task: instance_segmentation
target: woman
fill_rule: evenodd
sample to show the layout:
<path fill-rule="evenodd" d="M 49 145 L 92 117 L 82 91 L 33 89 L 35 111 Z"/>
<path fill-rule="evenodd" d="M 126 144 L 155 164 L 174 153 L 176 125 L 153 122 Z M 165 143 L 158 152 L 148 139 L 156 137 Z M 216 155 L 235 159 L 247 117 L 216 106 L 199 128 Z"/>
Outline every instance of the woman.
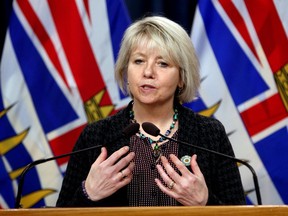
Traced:
<path fill-rule="evenodd" d="M 196 205 L 245 204 L 244 194 L 238 168 L 234 162 L 210 154 L 157 137 L 153 137 L 146 133 L 141 127 L 138 133 L 130 138 L 117 139 L 122 130 L 132 122 L 138 122 L 141 126 L 143 122 L 151 122 L 159 128 L 162 134 L 186 142 L 226 154 L 234 155 L 231 145 L 226 135 L 223 125 L 215 119 L 201 116 L 182 106 L 181 103 L 190 102 L 195 98 L 199 83 L 198 62 L 190 38 L 183 28 L 177 24 L 163 17 L 154 16 L 145 18 L 134 23 L 125 31 L 116 65 L 116 79 L 121 89 L 133 99 L 128 106 L 115 115 L 88 125 L 84 130 L 75 146 L 74 150 L 77 150 L 100 144 L 104 146 L 100 152 L 96 150 L 84 155 L 80 154 L 71 157 L 67 169 L 58 201 L 56 206 L 167 206 L 184 205 L 189 206 Z"/>

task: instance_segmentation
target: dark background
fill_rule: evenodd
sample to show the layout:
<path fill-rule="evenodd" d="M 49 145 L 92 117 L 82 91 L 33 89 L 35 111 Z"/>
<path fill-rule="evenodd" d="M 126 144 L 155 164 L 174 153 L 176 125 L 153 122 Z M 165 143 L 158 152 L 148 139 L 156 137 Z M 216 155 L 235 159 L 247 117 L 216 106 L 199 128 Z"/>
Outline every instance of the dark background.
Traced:
<path fill-rule="evenodd" d="M 126 5 L 130 16 L 133 21 L 146 15 L 161 15 L 173 20 L 181 25 L 190 34 L 193 19 L 196 5 L 198 0 L 125 0 Z"/>
<path fill-rule="evenodd" d="M 122 0 L 126 5 L 131 21 L 134 21 L 142 17 L 149 15 L 161 15 L 173 20 L 178 23 L 186 30 L 189 35 L 190 33 L 196 5 L 198 0 Z M 0 60 L 2 55 L 2 51 L 4 43 L 6 31 L 9 22 L 9 18 L 13 0 L 0 0 L 0 32 Z"/>

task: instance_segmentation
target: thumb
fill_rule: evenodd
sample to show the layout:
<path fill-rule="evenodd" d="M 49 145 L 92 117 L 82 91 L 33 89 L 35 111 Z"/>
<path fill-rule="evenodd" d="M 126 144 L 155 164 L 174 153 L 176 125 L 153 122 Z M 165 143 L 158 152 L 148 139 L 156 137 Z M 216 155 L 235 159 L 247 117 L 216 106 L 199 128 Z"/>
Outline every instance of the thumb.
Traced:
<path fill-rule="evenodd" d="M 99 155 L 94 163 L 95 165 L 99 165 L 100 164 L 104 161 L 106 160 L 107 156 L 107 150 L 104 146 L 103 148 L 102 146 L 101 151 L 100 155 Z"/>
<path fill-rule="evenodd" d="M 197 156 L 195 153 L 192 157 L 191 162 L 191 168 L 193 172 L 196 176 L 201 176 L 203 175 L 201 171 L 199 166 L 198 165 L 197 160 L 196 162 L 197 158 Z"/>

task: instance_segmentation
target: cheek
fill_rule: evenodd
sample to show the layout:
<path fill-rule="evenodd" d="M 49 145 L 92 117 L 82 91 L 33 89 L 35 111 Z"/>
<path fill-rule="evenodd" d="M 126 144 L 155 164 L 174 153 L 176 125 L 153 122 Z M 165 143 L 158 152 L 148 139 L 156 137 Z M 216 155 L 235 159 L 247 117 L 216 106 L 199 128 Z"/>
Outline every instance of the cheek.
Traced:
<path fill-rule="evenodd" d="M 134 78 L 135 77 L 135 73 L 133 67 L 130 65 L 128 65 L 127 70 L 127 80 L 130 80 Z"/>
<path fill-rule="evenodd" d="M 131 78 L 133 77 L 131 73 L 131 68 L 130 70 L 128 66 L 127 73 L 127 79 L 128 83 L 131 83 Z"/>
<path fill-rule="evenodd" d="M 131 86 L 131 84 L 135 83 L 135 77 L 131 74 L 127 73 L 127 80 L 130 86 Z"/>
<path fill-rule="evenodd" d="M 177 76 L 173 76 L 171 77 L 167 80 L 167 83 L 169 83 L 169 86 L 172 88 L 176 87 L 174 88 L 176 89 L 178 85 L 179 87 L 180 82 L 181 82 L 179 77 Z"/>
<path fill-rule="evenodd" d="M 135 84 L 140 81 L 141 77 L 141 75 L 131 68 L 129 69 L 128 67 L 127 74 L 127 80 L 129 83 L 130 84 Z"/>

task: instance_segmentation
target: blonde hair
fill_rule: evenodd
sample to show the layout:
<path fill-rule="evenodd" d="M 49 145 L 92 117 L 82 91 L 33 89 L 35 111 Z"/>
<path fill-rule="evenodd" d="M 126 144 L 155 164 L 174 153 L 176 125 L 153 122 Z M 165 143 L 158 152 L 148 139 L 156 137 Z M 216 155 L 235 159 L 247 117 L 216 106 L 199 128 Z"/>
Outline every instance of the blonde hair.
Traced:
<path fill-rule="evenodd" d="M 198 89 L 200 85 L 200 80 L 198 60 L 191 40 L 186 31 L 178 24 L 164 17 L 156 16 L 150 16 L 134 22 L 129 28 L 127 28 L 123 37 L 115 68 L 115 78 L 120 88 L 124 94 L 130 94 L 130 93 L 127 87 L 127 70 L 130 56 L 132 51 L 141 44 L 147 42 L 147 44 L 156 45 L 159 47 L 160 51 L 178 66 L 180 71 L 180 79 L 183 84 L 182 90 L 177 89 L 175 94 L 182 103 L 191 102 L 196 97 Z"/>

